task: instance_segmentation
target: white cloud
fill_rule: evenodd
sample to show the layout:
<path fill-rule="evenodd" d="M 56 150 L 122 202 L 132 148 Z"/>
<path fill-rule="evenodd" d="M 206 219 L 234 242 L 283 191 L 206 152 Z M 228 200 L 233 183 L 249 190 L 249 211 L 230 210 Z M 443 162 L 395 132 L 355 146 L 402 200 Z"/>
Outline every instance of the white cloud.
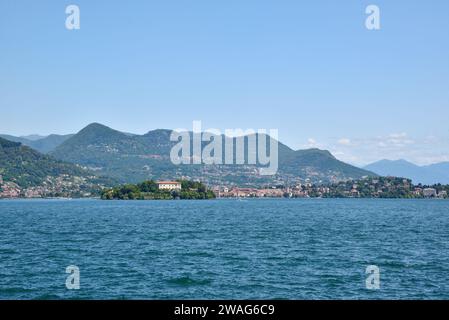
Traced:
<path fill-rule="evenodd" d="M 387 138 L 383 142 L 388 145 L 392 145 L 398 147 L 403 147 L 407 145 L 414 144 L 414 140 L 410 139 L 407 134 L 408 133 L 393 133 L 386 137 Z"/>
<path fill-rule="evenodd" d="M 389 135 L 390 138 L 395 139 L 399 139 L 407 137 L 407 133 L 403 133 L 405 132 L 401 133 L 393 133 Z"/>
<path fill-rule="evenodd" d="M 350 146 L 351 144 L 351 140 L 347 138 L 342 138 L 338 140 L 338 144 L 346 146 Z"/>
<path fill-rule="evenodd" d="M 359 166 L 363 166 L 383 159 L 388 159 L 392 160 L 399 159 L 404 159 L 419 165 L 423 165 L 445 161 L 449 161 L 449 137 L 439 136 L 423 135 L 422 137 L 416 136 L 411 137 L 405 132 L 398 132 L 379 136 L 363 137 L 347 137 L 349 136 L 332 137 L 318 141 L 312 137 L 307 139 L 305 144 L 302 147 L 303 149 L 316 148 L 328 150 L 336 157 L 340 160 Z"/>
<path fill-rule="evenodd" d="M 335 138 L 328 143 L 323 145 L 322 148 L 329 150 L 339 159 L 343 161 L 361 166 L 383 159 L 404 159 L 420 165 L 435 163 L 445 161 L 449 161 L 449 138 L 445 138 L 441 136 L 436 137 L 428 135 L 421 137 L 411 137 L 405 132 L 393 133 L 380 136 L 368 137 L 353 137 Z"/>
<path fill-rule="evenodd" d="M 318 148 L 319 146 L 318 142 L 313 138 L 309 138 L 306 145 L 304 145 L 304 147 L 309 148 Z"/>

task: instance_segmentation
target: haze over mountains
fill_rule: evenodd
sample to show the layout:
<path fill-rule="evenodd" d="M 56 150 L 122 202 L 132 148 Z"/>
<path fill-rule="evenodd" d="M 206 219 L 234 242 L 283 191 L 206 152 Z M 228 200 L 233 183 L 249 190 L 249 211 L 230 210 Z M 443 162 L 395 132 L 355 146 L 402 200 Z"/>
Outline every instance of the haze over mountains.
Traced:
<path fill-rule="evenodd" d="M 352 166 L 338 160 L 328 151 L 316 149 L 300 150 L 293 150 L 281 143 L 278 144 L 279 152 L 279 167 L 278 174 L 271 176 L 260 176 L 259 171 L 260 165 L 250 165 L 245 158 L 245 165 L 173 165 L 170 159 L 170 151 L 177 142 L 170 141 L 171 130 L 154 130 L 142 135 L 134 135 L 117 131 L 97 123 L 92 123 L 76 134 L 63 136 L 53 135 L 33 141 L 24 138 L 8 137 L 47 154 L 56 159 L 80 165 L 98 174 L 115 178 L 122 182 L 138 182 L 149 179 L 176 179 L 181 177 L 200 180 L 213 185 L 228 184 L 259 186 L 261 185 L 301 181 L 309 178 L 311 182 L 322 183 L 353 179 L 358 179 L 364 176 L 374 176 L 372 172 Z M 245 137 L 245 154 L 247 154 L 248 137 Z M 262 137 L 256 135 L 256 140 Z M 218 138 L 224 139 L 224 135 Z"/>
<path fill-rule="evenodd" d="M 405 160 L 383 160 L 376 162 L 364 167 L 364 169 L 372 171 L 381 176 L 388 176 L 405 177 L 411 179 L 416 184 L 420 183 L 426 185 L 430 185 L 439 183 L 444 184 L 449 184 L 449 162 L 445 162 L 424 166 L 419 166 Z"/>

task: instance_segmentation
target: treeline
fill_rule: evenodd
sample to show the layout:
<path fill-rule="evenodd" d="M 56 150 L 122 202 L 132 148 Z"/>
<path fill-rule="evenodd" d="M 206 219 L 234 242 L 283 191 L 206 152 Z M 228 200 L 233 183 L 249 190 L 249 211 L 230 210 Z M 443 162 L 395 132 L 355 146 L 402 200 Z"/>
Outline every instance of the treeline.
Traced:
<path fill-rule="evenodd" d="M 181 190 L 160 190 L 157 183 L 153 180 L 149 180 L 138 184 L 127 184 L 117 187 L 105 190 L 102 192 L 101 197 L 104 200 L 173 200 L 175 199 L 190 200 L 215 199 L 215 194 L 211 191 L 203 184 L 198 182 L 183 180 L 179 181 L 181 184 Z"/>

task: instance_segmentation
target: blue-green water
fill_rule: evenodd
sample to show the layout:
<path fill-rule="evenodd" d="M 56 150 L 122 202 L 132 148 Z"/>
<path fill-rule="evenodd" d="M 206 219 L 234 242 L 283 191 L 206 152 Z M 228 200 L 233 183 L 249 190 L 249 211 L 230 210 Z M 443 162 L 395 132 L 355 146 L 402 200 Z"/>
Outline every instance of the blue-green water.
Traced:
<path fill-rule="evenodd" d="M 96 200 L 67 200 L 0 201 L 0 299 L 274 299 L 449 299 L 449 201 L 329 199 L 289 200 L 238 200 L 197 201 L 107 202 Z M 368 265 L 377 265 L 380 269 L 380 291 L 367 290 L 365 286 L 365 270 Z M 68 275 L 64 272 L 69 264 L 80 267 L 80 290 L 67 290 L 64 284 Z"/>

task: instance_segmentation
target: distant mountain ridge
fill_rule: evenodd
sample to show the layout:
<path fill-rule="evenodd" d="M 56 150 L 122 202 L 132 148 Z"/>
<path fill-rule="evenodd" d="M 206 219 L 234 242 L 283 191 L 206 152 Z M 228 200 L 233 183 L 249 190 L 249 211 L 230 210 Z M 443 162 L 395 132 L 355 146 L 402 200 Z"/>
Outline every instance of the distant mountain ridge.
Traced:
<path fill-rule="evenodd" d="M 241 165 L 184 165 L 176 166 L 170 162 L 170 151 L 177 142 L 170 141 L 171 130 L 160 129 L 151 131 L 143 135 L 132 135 L 120 132 L 98 123 L 93 123 L 84 128 L 75 135 L 67 139 L 49 153 L 58 159 L 86 166 L 102 174 L 119 179 L 124 182 L 134 183 L 149 179 L 171 179 L 185 177 L 192 179 L 199 179 L 210 184 L 260 185 L 309 179 L 314 182 L 326 182 L 360 178 L 364 176 L 375 176 L 374 173 L 347 164 L 338 160 L 328 151 L 316 149 L 294 151 L 287 146 L 279 142 L 279 173 L 275 176 L 260 176 L 257 169 L 261 166 L 247 164 Z M 244 149 L 247 155 L 247 142 Z M 218 138 L 224 139 L 224 135 Z M 267 140 L 272 139 L 267 136 Z"/>
<path fill-rule="evenodd" d="M 59 135 L 53 134 L 48 136 L 30 135 L 31 136 L 18 137 L 4 134 L 0 134 L 0 138 L 15 142 L 18 142 L 26 146 L 28 146 L 35 150 L 40 152 L 46 154 L 52 151 L 66 140 L 73 136 L 73 134 L 63 135 Z"/>
<path fill-rule="evenodd" d="M 46 138 L 47 136 L 40 135 L 36 134 L 30 134 L 32 135 L 20 136 L 20 138 L 21 138 L 29 140 L 34 141 Z"/>
<path fill-rule="evenodd" d="M 382 160 L 371 164 L 364 167 L 364 169 L 369 170 L 383 176 L 392 176 L 408 178 L 412 180 L 416 184 L 422 184 L 429 185 L 441 183 L 442 184 L 449 184 L 449 162 L 445 162 L 424 166 L 419 166 L 402 159 L 400 160 Z"/>

